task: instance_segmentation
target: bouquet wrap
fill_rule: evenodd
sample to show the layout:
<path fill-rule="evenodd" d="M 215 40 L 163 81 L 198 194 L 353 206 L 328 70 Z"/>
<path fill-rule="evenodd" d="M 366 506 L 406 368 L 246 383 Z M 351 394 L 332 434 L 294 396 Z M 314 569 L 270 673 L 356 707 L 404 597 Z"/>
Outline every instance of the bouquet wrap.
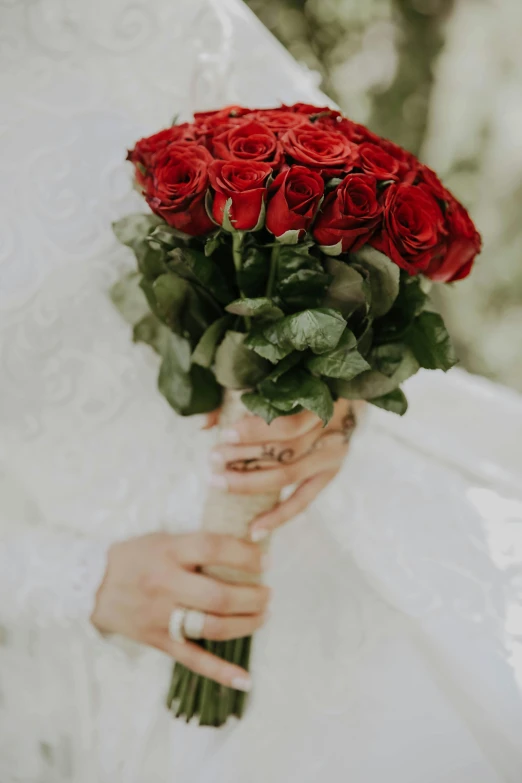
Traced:
<path fill-rule="evenodd" d="M 205 503 L 202 520 L 202 528 L 207 532 L 230 535 L 240 538 L 248 538 L 249 525 L 253 519 L 262 513 L 270 510 L 278 502 L 279 496 L 277 492 L 253 495 L 233 495 L 217 488 L 210 488 Z M 245 392 L 237 390 L 226 390 L 224 394 L 223 405 L 220 418 L 218 440 L 223 431 L 231 427 L 248 412 L 241 400 L 241 395 Z M 204 570 L 209 574 L 225 581 L 232 582 L 248 582 L 255 583 L 259 579 L 254 575 L 240 572 L 222 567 L 216 566 Z M 259 544 L 265 549 L 268 547 L 268 539 Z"/>

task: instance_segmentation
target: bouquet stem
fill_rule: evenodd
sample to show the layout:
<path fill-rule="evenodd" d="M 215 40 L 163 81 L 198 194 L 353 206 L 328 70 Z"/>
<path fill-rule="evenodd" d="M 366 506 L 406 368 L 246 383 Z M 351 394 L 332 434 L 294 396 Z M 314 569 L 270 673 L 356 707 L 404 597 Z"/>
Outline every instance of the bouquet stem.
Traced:
<path fill-rule="evenodd" d="M 200 725 L 220 727 L 225 724 L 230 716 L 242 717 L 246 704 L 247 694 L 227 687 L 194 673 L 181 664 L 176 662 L 166 702 L 168 708 L 177 717 L 183 717 L 188 723 L 195 715 Z M 203 515 L 202 528 L 209 532 L 231 535 L 247 539 L 250 522 L 259 514 L 272 508 L 280 498 L 278 493 L 248 496 L 230 495 L 213 487 L 208 493 Z M 252 636 L 223 642 L 203 640 L 197 642 L 207 651 L 229 662 L 235 663 L 248 671 L 252 646 Z M 241 401 L 242 391 L 226 390 L 220 420 L 220 432 L 230 427 L 246 413 Z M 205 570 L 213 577 L 229 582 L 253 583 L 257 581 L 255 576 L 222 567 L 214 567 Z"/>

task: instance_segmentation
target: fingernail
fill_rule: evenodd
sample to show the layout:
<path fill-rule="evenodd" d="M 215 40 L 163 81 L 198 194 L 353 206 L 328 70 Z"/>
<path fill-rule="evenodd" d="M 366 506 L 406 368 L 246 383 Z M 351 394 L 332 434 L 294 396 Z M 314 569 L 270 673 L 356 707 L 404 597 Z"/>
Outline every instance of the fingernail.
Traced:
<path fill-rule="evenodd" d="M 214 451 L 210 453 L 209 462 L 214 467 L 222 467 L 225 461 L 223 455 L 218 452 Z"/>
<path fill-rule="evenodd" d="M 251 541 L 255 543 L 260 542 L 268 536 L 269 532 L 266 528 L 256 528 L 251 531 L 250 536 Z"/>
<path fill-rule="evenodd" d="M 225 476 L 217 474 L 211 474 L 208 479 L 208 482 L 211 486 L 222 489 L 228 489 L 228 482 Z"/>
<path fill-rule="evenodd" d="M 250 678 L 246 676 L 238 676 L 232 680 L 232 687 L 237 690 L 245 692 L 249 692 L 252 687 L 252 682 Z"/>
<path fill-rule="evenodd" d="M 240 435 L 236 430 L 232 429 L 223 429 L 220 434 L 220 439 L 222 442 L 235 443 L 240 443 Z"/>

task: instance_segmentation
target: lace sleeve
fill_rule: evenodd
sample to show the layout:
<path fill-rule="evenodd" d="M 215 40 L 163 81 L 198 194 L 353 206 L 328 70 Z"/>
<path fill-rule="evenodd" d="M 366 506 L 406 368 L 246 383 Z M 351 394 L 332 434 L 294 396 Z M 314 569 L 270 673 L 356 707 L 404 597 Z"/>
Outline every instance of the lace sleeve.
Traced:
<path fill-rule="evenodd" d="M 30 516 L 30 507 L 20 502 L 20 488 L 6 475 L 0 477 L 0 622 L 4 624 L 46 625 L 76 622 L 88 622 L 93 609 L 96 593 L 106 569 L 108 542 L 81 537 L 69 531 L 62 531 L 29 521 L 23 517 Z"/>

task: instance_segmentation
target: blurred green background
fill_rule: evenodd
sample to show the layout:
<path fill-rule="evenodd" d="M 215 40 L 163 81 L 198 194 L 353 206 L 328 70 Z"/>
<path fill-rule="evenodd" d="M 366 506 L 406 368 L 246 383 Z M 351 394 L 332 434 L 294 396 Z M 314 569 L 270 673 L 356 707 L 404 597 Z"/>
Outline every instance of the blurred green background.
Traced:
<path fill-rule="evenodd" d="M 457 284 L 437 288 L 435 296 L 452 335 L 463 367 L 522 390 L 522 0 L 245 0 L 250 7 L 302 65 L 317 74 L 317 83 L 350 117 L 411 150 L 436 169 L 448 187 L 466 204 L 484 237 L 484 249 L 470 278 Z"/>

